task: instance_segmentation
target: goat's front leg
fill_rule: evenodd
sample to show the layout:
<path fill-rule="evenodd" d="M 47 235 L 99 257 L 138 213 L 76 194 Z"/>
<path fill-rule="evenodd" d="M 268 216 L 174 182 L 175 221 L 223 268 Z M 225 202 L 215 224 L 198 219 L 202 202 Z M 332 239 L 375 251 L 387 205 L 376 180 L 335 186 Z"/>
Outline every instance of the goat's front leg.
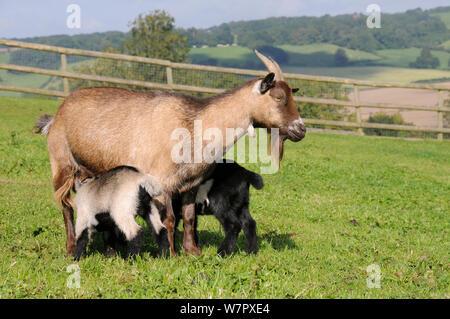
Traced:
<path fill-rule="evenodd" d="M 170 247 L 170 251 L 172 256 L 176 256 L 174 245 L 175 223 L 175 216 L 172 205 L 172 194 L 170 194 L 166 192 L 164 192 L 164 196 L 166 212 L 165 220 L 163 222 L 164 226 L 166 227 L 169 245 Z"/>
<path fill-rule="evenodd" d="M 182 201 L 182 212 L 184 232 L 183 243 L 183 249 L 185 253 L 192 254 L 201 255 L 201 250 L 197 247 L 195 239 L 195 223 L 196 219 L 195 212 L 195 197 L 198 189 L 194 189 L 187 192 L 183 194 Z"/>

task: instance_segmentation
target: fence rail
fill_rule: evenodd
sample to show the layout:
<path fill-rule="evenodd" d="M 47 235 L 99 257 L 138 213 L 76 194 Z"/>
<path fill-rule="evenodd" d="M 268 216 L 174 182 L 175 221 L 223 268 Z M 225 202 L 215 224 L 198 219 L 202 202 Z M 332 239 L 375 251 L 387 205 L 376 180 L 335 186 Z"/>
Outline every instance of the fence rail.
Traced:
<path fill-rule="evenodd" d="M 285 78 L 290 79 L 341 84 L 352 87 L 354 95 L 353 101 L 348 101 L 332 99 L 300 96 L 293 97 L 295 101 L 302 103 L 310 103 L 351 107 L 355 109 L 356 122 L 323 120 L 305 118 L 304 123 L 337 127 L 356 128 L 361 135 L 364 128 L 397 130 L 398 131 L 415 131 L 437 133 L 437 139 L 442 141 L 444 133 L 450 134 L 450 128 L 445 128 L 443 114 L 450 111 L 450 107 L 444 106 L 444 92 L 450 91 L 450 86 L 431 84 L 383 82 L 368 81 L 321 76 L 315 76 L 300 74 L 284 73 Z M 63 91 L 22 87 L 0 84 L 0 90 L 46 95 L 63 98 L 70 94 L 69 79 L 85 80 L 140 87 L 152 89 L 173 90 L 216 94 L 224 91 L 224 89 L 202 86 L 184 85 L 174 83 L 173 74 L 173 69 L 179 69 L 205 71 L 250 76 L 264 76 L 268 72 L 254 70 L 198 65 L 183 63 L 177 63 L 165 60 L 112 53 L 73 49 L 39 44 L 0 39 L 0 45 L 10 47 L 58 53 L 61 59 L 61 70 L 56 70 L 8 64 L 0 64 L 0 69 L 59 77 L 63 80 Z M 67 55 L 72 55 L 121 61 L 126 62 L 134 62 L 160 66 L 165 68 L 166 83 L 160 83 L 73 72 L 67 70 Z M 382 103 L 369 103 L 360 101 L 360 87 L 391 88 L 398 88 L 432 90 L 439 92 L 438 106 L 427 106 L 405 105 Z M 373 108 L 437 112 L 438 118 L 436 127 L 429 127 L 373 123 L 363 122 L 361 116 L 361 108 Z"/>

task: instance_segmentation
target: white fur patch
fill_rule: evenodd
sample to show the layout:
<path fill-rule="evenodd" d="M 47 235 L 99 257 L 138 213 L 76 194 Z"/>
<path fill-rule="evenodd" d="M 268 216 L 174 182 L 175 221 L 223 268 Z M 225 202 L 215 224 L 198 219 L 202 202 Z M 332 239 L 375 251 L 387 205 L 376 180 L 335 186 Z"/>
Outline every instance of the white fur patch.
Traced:
<path fill-rule="evenodd" d="M 157 208 L 154 204 L 155 203 L 151 202 L 151 209 L 150 216 L 150 220 L 157 235 L 158 234 L 159 234 L 161 229 L 166 227 L 164 225 L 161 221 L 161 218 L 159 212 Z"/>
<path fill-rule="evenodd" d="M 253 138 L 256 137 L 255 129 L 253 125 L 250 123 L 247 130 L 248 131 L 248 135 Z"/>
<path fill-rule="evenodd" d="M 41 134 L 46 135 L 48 135 L 49 131 L 50 128 L 53 121 L 53 118 L 42 128 L 41 133 Z"/>
<path fill-rule="evenodd" d="M 295 129 L 296 125 L 299 124 L 304 125 L 304 124 L 301 118 L 299 116 L 299 118 L 291 123 L 288 128 L 291 130 Z"/>
<path fill-rule="evenodd" d="M 262 81 L 263 80 L 257 80 L 252 89 L 252 93 L 256 95 L 261 95 L 260 89 Z"/>
<path fill-rule="evenodd" d="M 200 185 L 200 186 L 197 193 L 195 202 L 199 204 L 203 204 L 205 201 L 208 207 L 209 205 L 209 200 L 207 196 L 213 184 L 214 180 L 215 179 L 209 179 Z"/>

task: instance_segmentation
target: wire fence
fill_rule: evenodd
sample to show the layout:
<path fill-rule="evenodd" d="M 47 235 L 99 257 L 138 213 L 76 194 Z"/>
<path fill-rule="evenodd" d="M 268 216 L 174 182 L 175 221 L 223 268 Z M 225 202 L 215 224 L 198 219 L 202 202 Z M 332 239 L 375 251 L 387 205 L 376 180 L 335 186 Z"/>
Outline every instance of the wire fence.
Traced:
<path fill-rule="evenodd" d="M 24 96 L 36 94 L 62 98 L 79 88 L 97 86 L 114 86 L 137 90 L 175 90 L 199 96 L 206 96 L 239 86 L 256 77 L 264 76 L 267 72 L 262 71 L 205 66 L 172 62 L 165 60 L 138 57 L 112 53 L 72 49 L 0 39 L 0 45 L 7 49 L 0 52 L 0 90 L 2 95 L 13 95 Z M 345 129 L 347 133 L 409 137 L 427 137 L 441 139 L 450 137 L 450 105 L 448 98 L 450 87 L 437 84 L 387 83 L 295 74 L 285 74 L 285 78 L 291 86 L 301 88 L 294 96 L 304 121 L 308 126 L 326 130 L 340 130 Z M 406 103 L 394 103 L 389 97 L 401 94 L 406 97 L 417 94 L 417 91 L 430 93 L 429 97 L 421 93 L 421 99 L 405 98 Z M 421 118 L 426 113 L 429 121 L 408 120 L 412 112 L 417 112 L 416 117 Z M 381 102 L 371 102 L 371 95 L 380 100 L 380 95 L 387 98 Z"/>

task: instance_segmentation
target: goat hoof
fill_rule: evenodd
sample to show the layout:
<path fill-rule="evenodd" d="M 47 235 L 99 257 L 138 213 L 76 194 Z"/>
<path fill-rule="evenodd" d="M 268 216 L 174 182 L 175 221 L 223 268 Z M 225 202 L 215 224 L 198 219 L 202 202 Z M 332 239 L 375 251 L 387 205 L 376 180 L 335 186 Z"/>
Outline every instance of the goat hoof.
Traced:
<path fill-rule="evenodd" d="M 117 253 L 115 249 L 111 247 L 107 247 L 105 253 L 104 251 L 104 255 L 107 259 L 108 258 L 114 257 Z"/>
<path fill-rule="evenodd" d="M 216 253 L 222 257 L 226 257 L 232 254 L 230 253 L 232 252 L 228 252 L 224 249 L 221 249 L 219 248 L 218 252 Z"/>
<path fill-rule="evenodd" d="M 74 261 L 78 261 L 86 256 L 84 255 L 86 254 L 74 252 L 70 255 L 73 257 Z"/>
<path fill-rule="evenodd" d="M 196 247 L 191 247 L 190 249 L 186 249 L 185 247 L 184 252 L 187 254 L 193 254 L 199 256 L 201 256 L 201 251 Z"/>
<path fill-rule="evenodd" d="M 70 243 L 66 243 L 66 251 L 67 255 L 70 255 L 68 256 L 72 255 L 75 250 L 75 246 L 76 248 L 75 244 Z"/>

